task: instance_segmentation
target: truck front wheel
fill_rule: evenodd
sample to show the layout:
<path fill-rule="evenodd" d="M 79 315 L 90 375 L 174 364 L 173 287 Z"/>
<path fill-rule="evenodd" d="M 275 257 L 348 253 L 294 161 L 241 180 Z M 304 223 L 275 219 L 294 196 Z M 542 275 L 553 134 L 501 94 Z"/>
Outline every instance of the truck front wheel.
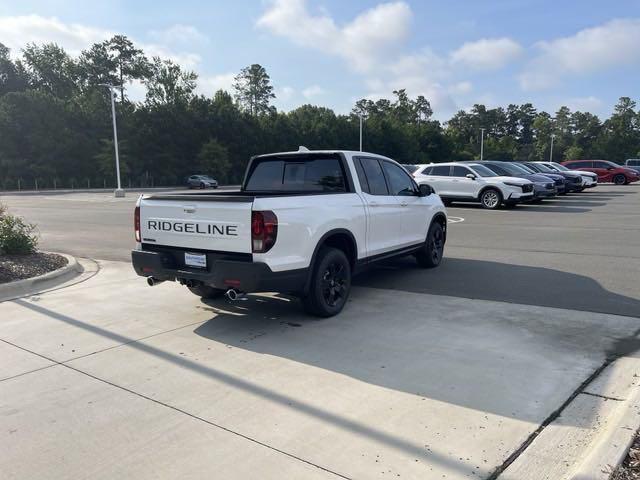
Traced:
<path fill-rule="evenodd" d="M 340 313 L 346 303 L 350 292 L 351 282 L 351 267 L 348 259 L 343 251 L 335 248 L 322 247 L 318 254 L 311 276 L 309 292 L 302 300 L 305 310 L 310 314 L 321 317 L 330 317 Z"/>

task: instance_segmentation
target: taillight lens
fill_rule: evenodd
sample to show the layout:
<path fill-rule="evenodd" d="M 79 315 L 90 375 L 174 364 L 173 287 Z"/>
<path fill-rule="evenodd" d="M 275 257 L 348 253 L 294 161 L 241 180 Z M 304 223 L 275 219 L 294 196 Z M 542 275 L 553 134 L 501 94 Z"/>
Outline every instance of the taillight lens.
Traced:
<path fill-rule="evenodd" d="M 136 205 L 134 213 L 134 224 L 135 236 L 136 242 L 141 242 L 140 227 L 140 207 Z"/>
<path fill-rule="evenodd" d="M 252 249 L 253 253 L 264 253 L 270 250 L 275 243 L 277 238 L 278 222 L 277 217 L 273 211 L 254 211 L 252 214 L 251 233 L 252 239 Z"/>

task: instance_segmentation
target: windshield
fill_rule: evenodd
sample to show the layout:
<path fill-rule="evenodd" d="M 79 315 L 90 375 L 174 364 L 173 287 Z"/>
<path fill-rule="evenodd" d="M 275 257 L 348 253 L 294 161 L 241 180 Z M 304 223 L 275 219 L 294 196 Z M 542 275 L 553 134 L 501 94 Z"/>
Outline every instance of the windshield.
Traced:
<path fill-rule="evenodd" d="M 527 172 L 527 173 L 532 174 L 538 173 L 538 171 L 532 167 L 531 167 L 528 165 L 521 164 L 517 164 L 518 166 Z"/>
<path fill-rule="evenodd" d="M 559 171 L 570 171 L 570 169 L 569 169 L 563 165 L 552 161 L 551 166 L 554 168 Z"/>
<path fill-rule="evenodd" d="M 498 176 L 497 174 L 486 167 L 482 165 L 474 164 L 469 166 L 480 176 L 483 177 L 494 177 Z"/>
<path fill-rule="evenodd" d="M 536 164 L 536 165 L 542 172 L 547 173 L 554 173 L 552 169 L 547 166 L 543 164 Z"/>
<path fill-rule="evenodd" d="M 514 175 L 530 174 L 531 173 L 518 165 L 510 163 L 506 163 L 501 164 L 502 167 L 511 174 Z"/>

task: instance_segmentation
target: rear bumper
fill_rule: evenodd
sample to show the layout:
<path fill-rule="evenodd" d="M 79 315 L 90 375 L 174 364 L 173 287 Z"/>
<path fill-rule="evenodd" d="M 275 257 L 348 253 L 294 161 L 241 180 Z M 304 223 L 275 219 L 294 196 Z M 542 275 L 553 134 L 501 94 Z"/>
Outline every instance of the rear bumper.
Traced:
<path fill-rule="evenodd" d="M 142 250 L 132 250 L 131 254 L 133 267 L 137 274 L 144 277 L 153 277 L 159 280 L 177 281 L 184 280 L 193 280 L 220 289 L 228 289 L 232 288 L 244 292 L 280 292 L 293 293 L 302 292 L 306 285 L 308 269 L 291 270 L 282 272 L 273 272 L 267 264 L 253 262 L 250 255 L 241 255 L 236 259 L 227 254 L 212 252 L 200 252 L 207 254 L 207 269 L 198 269 L 185 266 L 183 261 L 185 250 L 170 248 L 164 250 L 160 247 L 153 246 L 156 251 Z"/>

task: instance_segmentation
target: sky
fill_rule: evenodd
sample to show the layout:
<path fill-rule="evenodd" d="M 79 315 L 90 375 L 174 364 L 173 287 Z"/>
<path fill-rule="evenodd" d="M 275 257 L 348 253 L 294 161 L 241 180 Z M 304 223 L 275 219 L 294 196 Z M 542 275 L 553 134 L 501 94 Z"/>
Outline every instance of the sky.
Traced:
<path fill-rule="evenodd" d="M 154 0 L 89 2 L 85 0 L 13 1 L 0 0 L 0 41 L 11 48 L 14 56 L 28 43 L 56 42 L 73 55 L 117 33 L 126 35 L 148 54 L 166 57 L 199 74 L 198 92 L 210 96 L 219 88 L 231 89 L 234 75 L 245 66 L 258 62 L 266 68 L 274 85 L 278 110 L 289 110 L 308 103 L 330 107 L 339 113 L 348 113 L 359 98 L 391 98 L 393 90 L 405 88 L 411 96 L 424 95 L 432 104 L 435 119 L 446 120 L 454 113 L 478 103 L 493 107 L 532 102 L 538 109 L 554 112 L 562 105 L 607 117 L 620 95 L 639 99 L 640 57 L 640 0 L 484 0 L 433 0 L 373 1 L 357 0 L 241 0 L 231 1 Z M 144 98 L 143 86 L 131 85 L 129 89 L 132 98 Z"/>

